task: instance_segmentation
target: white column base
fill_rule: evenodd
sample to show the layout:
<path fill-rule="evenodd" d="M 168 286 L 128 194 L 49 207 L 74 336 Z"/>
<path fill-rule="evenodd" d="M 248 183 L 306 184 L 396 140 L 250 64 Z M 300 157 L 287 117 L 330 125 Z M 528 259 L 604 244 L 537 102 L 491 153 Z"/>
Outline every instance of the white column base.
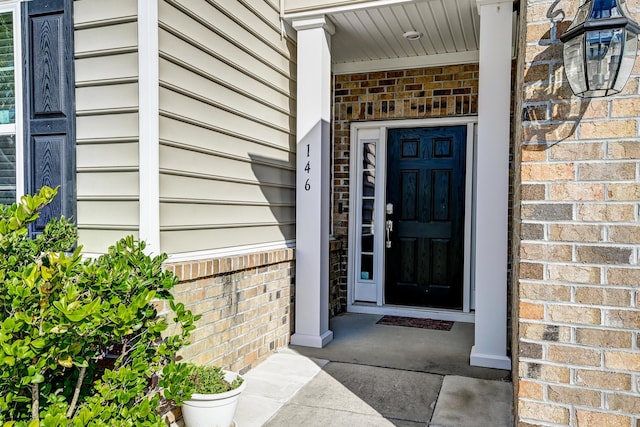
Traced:
<path fill-rule="evenodd" d="M 511 370 L 512 363 L 510 358 L 506 356 L 493 354 L 485 354 L 481 353 L 476 350 L 475 344 L 472 348 L 470 355 L 470 365 L 475 366 L 499 369 L 507 370 Z"/>
<path fill-rule="evenodd" d="M 298 333 L 294 333 L 291 337 L 291 345 L 302 346 L 307 347 L 318 348 L 322 348 L 328 344 L 333 340 L 333 333 L 330 329 L 323 334 L 319 336 L 302 334 Z"/>

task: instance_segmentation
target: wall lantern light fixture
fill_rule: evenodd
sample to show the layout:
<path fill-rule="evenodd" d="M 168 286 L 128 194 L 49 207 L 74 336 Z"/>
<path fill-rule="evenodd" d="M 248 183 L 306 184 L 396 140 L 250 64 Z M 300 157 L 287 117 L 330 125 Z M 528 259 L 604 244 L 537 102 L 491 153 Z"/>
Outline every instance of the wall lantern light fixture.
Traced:
<path fill-rule="evenodd" d="M 567 30 L 560 38 L 564 45 L 564 59 L 565 73 L 574 94 L 580 97 L 602 97 L 617 94 L 623 89 L 634 65 L 637 51 L 640 26 L 628 17 L 625 0 L 587 0 L 578 10 L 575 18 Z"/>

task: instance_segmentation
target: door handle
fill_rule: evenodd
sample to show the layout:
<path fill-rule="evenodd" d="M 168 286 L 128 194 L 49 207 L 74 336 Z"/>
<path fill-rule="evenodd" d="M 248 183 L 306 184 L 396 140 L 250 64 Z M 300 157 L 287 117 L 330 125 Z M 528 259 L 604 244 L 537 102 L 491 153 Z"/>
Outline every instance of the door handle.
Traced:
<path fill-rule="evenodd" d="M 393 230 L 393 221 L 391 220 L 386 220 L 385 228 L 386 230 L 386 248 L 391 248 L 391 237 L 390 235 Z"/>

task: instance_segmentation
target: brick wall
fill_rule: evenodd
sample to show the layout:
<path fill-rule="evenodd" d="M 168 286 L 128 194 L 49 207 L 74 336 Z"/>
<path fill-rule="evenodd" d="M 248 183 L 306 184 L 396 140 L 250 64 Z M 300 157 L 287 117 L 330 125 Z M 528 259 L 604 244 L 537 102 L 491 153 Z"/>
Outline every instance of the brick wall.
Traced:
<path fill-rule="evenodd" d="M 180 352 L 185 360 L 201 364 L 214 364 L 237 372 L 244 373 L 266 359 L 270 353 L 288 345 L 290 334 L 294 324 L 294 249 L 282 249 L 273 251 L 194 262 L 167 264 L 166 268 L 174 272 L 181 281 L 174 291 L 176 302 L 182 302 L 194 313 L 203 315 L 192 334 L 191 344 Z"/>
<path fill-rule="evenodd" d="M 333 219 L 335 236 L 347 238 L 348 224 L 350 123 L 354 121 L 364 121 L 472 115 L 477 115 L 478 63 L 453 66 L 341 75 L 336 76 L 334 105 L 333 188 L 334 206 Z"/>
<path fill-rule="evenodd" d="M 347 253 L 343 245 L 343 240 L 332 239 L 330 242 L 329 269 L 329 308 L 331 317 L 341 313 L 346 312 L 347 298 L 346 290 L 347 286 L 346 280 L 347 268 Z"/>
<path fill-rule="evenodd" d="M 340 75 L 335 77 L 333 168 L 333 235 L 339 241 L 346 261 L 348 236 L 349 184 L 350 122 L 361 121 L 477 115 L 478 71 L 478 63 L 452 66 Z M 331 292 L 343 296 L 339 298 L 341 312 L 346 309 L 347 271 L 345 264 L 341 271 L 342 277 L 338 280 L 339 290 Z"/>
<path fill-rule="evenodd" d="M 516 280 L 518 295 L 517 373 L 515 377 L 519 426 L 599 426 L 634 427 L 640 426 L 640 292 L 639 244 L 640 240 L 640 140 L 637 135 L 640 98 L 638 94 L 638 62 L 623 94 L 610 98 L 580 100 L 572 96 L 563 74 L 562 45 L 557 37 L 569 26 L 579 2 L 563 0 L 556 5 L 551 1 L 529 1 L 523 3 L 524 21 L 519 84 L 523 122 L 519 132 L 520 149 L 516 152 L 519 176 L 516 215 L 516 249 L 520 259 Z M 563 22 L 552 24 L 546 16 L 554 6 L 567 14 Z"/>

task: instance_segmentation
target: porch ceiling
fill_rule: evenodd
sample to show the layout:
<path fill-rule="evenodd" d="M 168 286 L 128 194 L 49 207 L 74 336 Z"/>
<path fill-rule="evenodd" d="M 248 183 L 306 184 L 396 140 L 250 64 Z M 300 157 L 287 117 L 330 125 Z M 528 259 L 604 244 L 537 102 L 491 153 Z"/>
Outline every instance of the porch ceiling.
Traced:
<path fill-rule="evenodd" d="M 383 0 L 355 1 L 328 2 L 311 1 L 309 6 L 295 10 L 290 9 L 284 15 L 289 21 L 308 16 L 327 15 L 335 26 L 336 30 L 332 38 L 332 55 L 333 71 L 338 74 L 345 73 L 381 70 L 401 67 L 405 68 L 460 63 L 477 62 L 478 58 L 480 18 L 478 13 L 476 0 Z M 416 31 L 423 34 L 419 40 L 407 40 L 402 35 L 408 31 Z"/>

